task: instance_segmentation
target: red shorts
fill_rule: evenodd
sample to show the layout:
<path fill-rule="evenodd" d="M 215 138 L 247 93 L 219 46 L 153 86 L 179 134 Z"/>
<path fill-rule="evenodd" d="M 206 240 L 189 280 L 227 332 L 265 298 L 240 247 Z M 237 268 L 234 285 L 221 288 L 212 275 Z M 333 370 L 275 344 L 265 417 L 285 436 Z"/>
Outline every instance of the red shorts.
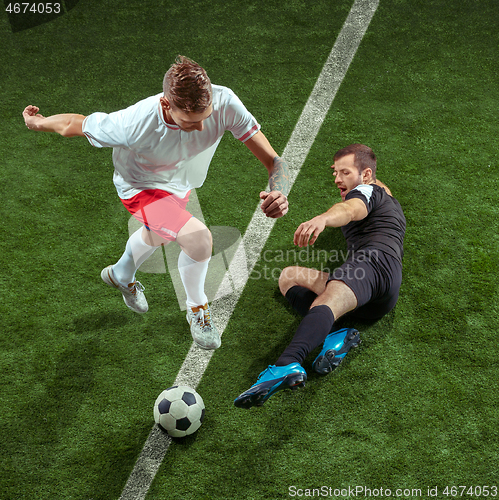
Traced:
<path fill-rule="evenodd" d="M 129 212 L 149 230 L 151 230 L 165 239 L 171 241 L 175 241 L 178 233 L 181 229 L 192 216 L 189 212 L 185 209 L 189 199 L 190 191 L 183 199 L 171 193 L 158 189 L 151 189 L 142 191 L 130 199 L 121 199 L 123 204 Z"/>

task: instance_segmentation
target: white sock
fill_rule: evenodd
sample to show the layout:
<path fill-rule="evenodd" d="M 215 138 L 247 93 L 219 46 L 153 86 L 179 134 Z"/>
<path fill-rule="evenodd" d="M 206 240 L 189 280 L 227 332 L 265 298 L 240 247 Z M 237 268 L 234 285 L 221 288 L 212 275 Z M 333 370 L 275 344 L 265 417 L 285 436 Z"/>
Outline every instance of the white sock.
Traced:
<path fill-rule="evenodd" d="M 121 284 L 126 285 L 135 281 L 135 272 L 145 260 L 151 256 L 158 247 L 153 247 L 144 242 L 141 235 L 143 229 L 141 228 L 131 235 L 127 242 L 125 251 L 119 260 L 113 267 L 113 273 L 115 277 Z"/>
<path fill-rule="evenodd" d="M 195 307 L 206 304 L 208 301 L 207 297 L 204 291 L 204 286 L 210 258 L 202 262 L 198 262 L 192 259 L 182 250 L 180 253 L 178 261 L 178 267 L 180 274 L 187 296 L 187 305 L 190 307 Z"/>

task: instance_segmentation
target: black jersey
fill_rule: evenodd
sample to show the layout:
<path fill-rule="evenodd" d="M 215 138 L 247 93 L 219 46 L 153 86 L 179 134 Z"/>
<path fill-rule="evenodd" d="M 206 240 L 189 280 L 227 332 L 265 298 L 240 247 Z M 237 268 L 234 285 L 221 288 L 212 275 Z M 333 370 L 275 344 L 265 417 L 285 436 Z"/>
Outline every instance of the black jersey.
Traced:
<path fill-rule="evenodd" d="M 353 221 L 341 228 L 346 239 L 349 253 L 354 253 L 363 248 L 376 248 L 392 256 L 401 261 L 403 254 L 403 242 L 406 226 L 406 221 L 401 206 L 396 199 L 388 195 L 382 187 L 372 184 L 368 185 L 362 184 L 347 193 L 345 201 L 356 197 L 365 203 L 369 214 L 361 221 Z"/>

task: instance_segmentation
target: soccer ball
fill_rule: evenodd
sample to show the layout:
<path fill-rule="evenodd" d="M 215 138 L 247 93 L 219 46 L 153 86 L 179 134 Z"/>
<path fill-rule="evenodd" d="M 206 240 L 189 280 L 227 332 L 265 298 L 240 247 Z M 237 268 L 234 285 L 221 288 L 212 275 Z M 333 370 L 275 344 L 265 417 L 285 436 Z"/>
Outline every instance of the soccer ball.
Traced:
<path fill-rule="evenodd" d="M 154 407 L 154 418 L 156 423 L 172 437 L 183 437 L 191 434 L 198 430 L 203 421 L 205 413 L 205 405 L 200 395 L 194 390 L 187 386 L 173 386 L 163 391 L 156 400 Z"/>

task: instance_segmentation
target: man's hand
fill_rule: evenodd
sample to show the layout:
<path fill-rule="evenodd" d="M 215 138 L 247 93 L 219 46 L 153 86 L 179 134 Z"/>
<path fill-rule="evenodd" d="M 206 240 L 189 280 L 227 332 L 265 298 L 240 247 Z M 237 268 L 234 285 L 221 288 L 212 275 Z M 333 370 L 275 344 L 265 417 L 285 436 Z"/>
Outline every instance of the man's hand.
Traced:
<path fill-rule="evenodd" d="M 45 119 L 44 115 L 38 114 L 39 109 L 37 106 L 29 105 L 24 109 L 23 114 L 26 126 L 31 130 L 37 130 L 41 121 Z"/>
<path fill-rule="evenodd" d="M 281 217 L 287 213 L 289 204 L 286 196 L 279 191 L 271 191 L 270 193 L 264 191 L 260 192 L 260 197 L 263 201 L 261 208 L 264 213 L 267 217 L 276 218 Z"/>
<path fill-rule="evenodd" d="M 297 229 L 294 235 L 294 244 L 300 247 L 306 247 L 310 242 L 310 245 L 314 244 L 317 238 L 321 232 L 325 229 L 326 225 L 325 219 L 321 216 L 317 216 L 310 220 L 301 224 Z"/>

